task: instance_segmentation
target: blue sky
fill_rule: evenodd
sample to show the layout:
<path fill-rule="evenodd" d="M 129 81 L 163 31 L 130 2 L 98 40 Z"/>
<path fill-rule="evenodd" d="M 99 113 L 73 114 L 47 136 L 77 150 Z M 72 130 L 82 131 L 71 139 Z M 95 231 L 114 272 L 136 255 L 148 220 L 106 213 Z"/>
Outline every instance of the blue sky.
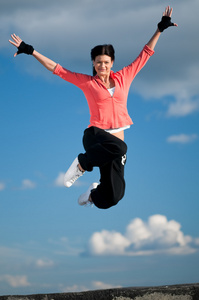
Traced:
<path fill-rule="evenodd" d="M 199 4 L 196 0 L 184 1 L 135 1 L 126 0 L 96 1 L 92 0 L 58 1 L 20 1 L 2 0 L 0 6 L 0 27 L 1 32 L 0 49 L 1 102 L 0 119 L 0 135 L 1 139 L 0 158 L 0 295 L 65 292 L 117 287 L 177 284 L 199 282 L 199 228 L 198 224 L 199 196 L 199 123 L 198 119 L 199 105 L 199 68 L 198 49 L 199 43 L 197 30 L 199 23 L 197 13 Z M 134 122 L 133 127 L 125 132 L 125 140 L 128 145 L 127 162 L 125 171 L 126 195 L 118 205 L 108 210 L 100 210 L 94 207 L 86 208 L 78 206 L 77 201 L 79 195 L 84 192 L 91 183 L 99 180 L 98 169 L 86 174 L 70 189 L 63 188 L 63 174 L 76 156 L 83 151 L 82 135 L 89 122 L 89 114 L 86 101 L 82 92 L 44 69 L 33 57 L 23 55 L 13 58 L 15 50 L 8 42 L 10 34 L 14 32 L 40 52 L 73 71 L 91 74 L 90 49 L 100 43 L 112 43 L 116 51 L 116 60 L 112 70 L 116 71 L 133 61 L 154 32 L 164 9 L 169 4 L 174 8 L 173 19 L 179 26 L 163 33 L 155 49 L 154 55 L 133 82 L 128 99 L 128 110 Z"/>

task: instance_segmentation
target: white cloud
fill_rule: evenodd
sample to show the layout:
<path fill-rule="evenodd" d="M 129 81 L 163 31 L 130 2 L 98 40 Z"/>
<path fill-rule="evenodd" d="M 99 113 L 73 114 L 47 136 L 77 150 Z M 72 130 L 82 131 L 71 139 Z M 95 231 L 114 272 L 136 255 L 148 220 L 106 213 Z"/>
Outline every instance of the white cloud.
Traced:
<path fill-rule="evenodd" d="M 57 175 L 59 176 L 56 178 L 54 182 L 55 186 L 60 187 L 64 187 L 64 177 L 65 173 L 61 172 Z"/>
<path fill-rule="evenodd" d="M 181 225 L 174 220 L 168 221 L 166 217 L 162 215 L 154 215 L 148 218 L 148 222 L 145 222 L 139 218 L 133 219 L 127 227 L 124 235 L 118 232 L 103 230 L 103 231 L 94 233 L 91 237 L 89 243 L 89 253 L 93 255 L 119 255 L 134 256 L 143 255 L 166 254 L 191 254 L 197 251 L 197 243 L 198 239 L 194 239 L 189 236 L 185 236 L 180 229 Z"/>
<path fill-rule="evenodd" d="M 54 266 L 54 262 L 52 260 L 46 259 L 38 259 L 36 262 L 36 266 L 40 268 L 48 268 Z"/>
<path fill-rule="evenodd" d="M 120 286 L 118 286 L 106 283 L 99 281 L 93 281 L 92 283 L 93 289 L 101 289 L 99 290 L 105 289 L 120 288 L 122 287 Z"/>
<path fill-rule="evenodd" d="M 117 288 L 121 288 L 121 286 L 114 285 L 112 284 L 106 283 L 99 281 L 92 281 L 89 286 L 77 285 L 75 284 L 71 286 L 63 287 L 62 286 L 61 291 L 65 293 L 72 292 L 79 292 L 83 291 L 94 290 L 99 289 L 97 290 L 108 289 Z"/>
<path fill-rule="evenodd" d="M 119 232 L 103 230 L 104 231 L 94 233 L 91 238 L 90 242 L 89 243 L 90 252 L 96 255 L 107 254 L 107 255 L 111 254 L 120 255 L 124 254 L 126 247 L 130 246 L 130 243 L 128 239 L 120 233 Z"/>
<path fill-rule="evenodd" d="M 91 290 L 89 288 L 83 285 L 79 285 L 75 284 L 71 286 L 62 287 L 61 285 L 61 292 L 65 293 L 74 292 L 79 292 Z"/>
<path fill-rule="evenodd" d="M 155 99 L 163 102 L 167 109 L 166 114 L 167 117 L 184 117 L 190 115 L 199 111 L 199 90 L 198 85 L 199 71 L 199 62 L 186 62 L 183 72 L 177 64 L 173 63 L 167 67 L 168 71 L 163 74 L 159 74 L 161 70 L 165 68 L 164 64 L 161 62 L 158 63 L 158 59 L 154 58 L 149 59 L 154 62 L 150 62 L 150 69 L 154 69 L 150 76 L 149 76 L 148 72 L 143 72 L 143 75 L 138 77 L 136 84 L 133 87 L 134 91 L 136 91 L 143 96 L 146 100 Z M 175 76 L 169 75 L 169 71 L 175 74 Z M 164 100 L 165 97 L 168 97 L 167 101 Z"/>
<path fill-rule="evenodd" d="M 3 191 L 5 188 L 5 183 L 1 182 L 0 183 L 0 191 Z"/>
<path fill-rule="evenodd" d="M 194 100 L 190 98 L 182 98 L 176 97 L 176 101 L 173 102 L 169 104 L 167 114 L 168 117 L 183 117 L 191 114 L 195 112 L 199 111 L 199 100 Z"/>
<path fill-rule="evenodd" d="M 0 281 L 2 281 L 8 283 L 10 286 L 15 288 L 22 287 L 30 286 L 30 283 L 29 283 L 26 275 L 18 275 L 14 276 L 10 275 L 3 275 L 1 276 L 0 277 Z"/>
<path fill-rule="evenodd" d="M 184 134 L 180 134 L 178 135 L 173 135 L 168 137 L 167 140 L 168 143 L 176 143 L 185 144 L 190 143 L 194 141 L 198 138 L 198 135 L 196 134 L 189 134 L 191 135 Z"/>
<path fill-rule="evenodd" d="M 34 189 L 36 186 L 36 184 L 32 181 L 28 179 L 24 179 L 22 182 L 21 190 L 22 188 L 22 190 L 29 189 Z"/>
<path fill-rule="evenodd" d="M 195 240 L 195 244 L 198 245 L 199 245 L 199 238 L 196 238 Z"/>

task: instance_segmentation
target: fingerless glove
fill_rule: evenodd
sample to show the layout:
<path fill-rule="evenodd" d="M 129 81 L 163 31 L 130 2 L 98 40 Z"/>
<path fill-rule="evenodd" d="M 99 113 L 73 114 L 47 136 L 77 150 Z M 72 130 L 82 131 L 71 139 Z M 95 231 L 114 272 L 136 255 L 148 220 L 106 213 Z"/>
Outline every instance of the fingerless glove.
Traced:
<path fill-rule="evenodd" d="M 24 54 L 32 55 L 34 50 L 33 46 L 29 45 L 22 41 L 18 48 L 17 54 L 26 53 Z"/>
<path fill-rule="evenodd" d="M 161 20 L 162 21 L 158 23 L 158 28 L 160 31 L 161 32 L 162 32 L 166 29 L 171 26 L 174 26 L 174 23 L 171 22 L 171 17 L 167 16 L 163 16 Z"/>

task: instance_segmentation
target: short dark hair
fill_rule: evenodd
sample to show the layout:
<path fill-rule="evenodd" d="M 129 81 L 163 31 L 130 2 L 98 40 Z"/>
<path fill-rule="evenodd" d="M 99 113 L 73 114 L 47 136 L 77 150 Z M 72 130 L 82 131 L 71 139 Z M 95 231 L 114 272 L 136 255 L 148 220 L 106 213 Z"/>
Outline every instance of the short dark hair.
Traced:
<path fill-rule="evenodd" d="M 104 45 L 99 45 L 95 46 L 92 50 L 91 48 L 91 60 L 94 61 L 96 57 L 96 56 L 101 55 L 106 55 L 112 58 L 111 59 L 113 62 L 115 59 L 115 52 L 114 47 L 110 44 L 102 44 Z M 93 76 L 97 75 L 96 74 L 95 68 L 93 66 Z"/>

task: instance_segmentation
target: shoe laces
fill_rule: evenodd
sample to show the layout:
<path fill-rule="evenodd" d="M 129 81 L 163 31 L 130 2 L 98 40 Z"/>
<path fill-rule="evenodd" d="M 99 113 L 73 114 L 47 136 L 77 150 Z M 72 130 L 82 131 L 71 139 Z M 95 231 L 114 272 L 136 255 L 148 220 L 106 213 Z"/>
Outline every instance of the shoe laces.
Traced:
<path fill-rule="evenodd" d="M 84 172 L 79 169 L 77 165 L 77 171 L 75 176 L 70 180 L 72 184 L 73 183 L 78 179 L 78 178 L 82 176 Z"/>

